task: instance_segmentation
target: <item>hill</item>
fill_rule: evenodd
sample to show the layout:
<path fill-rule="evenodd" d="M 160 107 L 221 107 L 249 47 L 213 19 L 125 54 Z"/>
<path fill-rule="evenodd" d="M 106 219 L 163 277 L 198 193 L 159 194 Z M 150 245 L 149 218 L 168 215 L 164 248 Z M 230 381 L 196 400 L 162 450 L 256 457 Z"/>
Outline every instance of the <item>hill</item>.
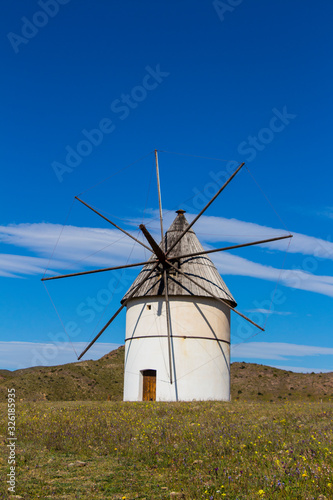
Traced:
<path fill-rule="evenodd" d="M 253 399 L 258 400 L 275 400 L 279 399 L 298 400 L 327 400 L 333 398 L 333 372 L 327 373 L 297 373 L 267 366 L 250 363 L 242 363 L 236 362 L 231 364 L 231 391 L 233 399 L 249 400 Z"/>
<path fill-rule="evenodd" d="M 84 361 L 50 367 L 36 367 L 14 371 L 0 370 L 0 400 L 4 402 L 7 392 L 7 388 L 15 387 L 18 400 L 33 401 L 60 401 L 107 400 L 122 401 L 123 381 L 124 346 L 120 346 L 117 350 L 113 351 L 96 361 Z M 327 400 L 333 397 L 333 372 L 328 373 L 308 374 L 296 373 L 253 363 L 242 363 L 236 362 L 231 364 L 231 390 L 232 398 L 247 401 L 253 400 L 276 401 L 283 399 L 292 400 Z"/>
<path fill-rule="evenodd" d="M 13 386 L 16 390 L 17 398 L 22 400 L 39 401 L 44 400 L 51 401 L 98 400 L 122 400 L 123 380 L 124 346 L 123 346 L 96 361 L 90 360 L 49 367 L 36 367 L 18 370 L 11 372 L 4 369 L 0 376 L 0 400 L 4 401 L 9 387 Z"/>

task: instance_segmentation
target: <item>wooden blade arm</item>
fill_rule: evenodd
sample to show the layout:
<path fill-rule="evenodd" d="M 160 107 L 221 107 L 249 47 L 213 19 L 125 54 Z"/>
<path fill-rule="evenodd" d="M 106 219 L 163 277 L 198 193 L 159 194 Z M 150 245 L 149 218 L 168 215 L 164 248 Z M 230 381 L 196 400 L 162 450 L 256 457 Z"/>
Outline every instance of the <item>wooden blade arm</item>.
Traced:
<path fill-rule="evenodd" d="M 277 237 L 274 238 L 263 240 L 242 244 L 225 247 L 198 252 L 187 254 L 182 255 L 170 258 L 171 260 L 183 258 L 193 257 L 217 252 L 221 251 L 225 251 L 234 249 L 246 247 L 255 245 L 262 244 L 274 241 L 276 241 L 293 237 L 293 235 L 289 235 L 285 236 Z"/>
<path fill-rule="evenodd" d="M 244 165 L 246 163 L 242 162 L 236 170 L 212 198 L 200 212 L 188 226 L 181 234 L 171 246 L 166 253 L 167 257 L 172 250 L 179 242 L 182 238 L 189 230 L 201 216 L 213 202 L 237 174 Z"/>
<path fill-rule="evenodd" d="M 151 246 L 153 250 L 160 262 L 165 262 L 165 258 L 166 258 L 165 254 L 162 250 L 149 232 L 143 224 L 139 226 L 144 235 Z"/>
<path fill-rule="evenodd" d="M 168 264 L 178 272 L 188 279 L 190 281 L 203 290 L 211 296 L 217 300 L 223 303 L 237 314 L 258 328 L 262 331 L 266 331 L 265 330 L 246 316 L 238 311 L 233 307 L 225 300 L 218 297 L 212 293 L 207 289 L 196 281 L 190 277 L 178 268 L 172 264 L 169 260 L 166 260 L 167 264 Z"/>
<path fill-rule="evenodd" d="M 124 302 L 121 306 L 114 314 L 111 318 L 104 326 L 100 331 L 80 355 L 77 360 L 80 360 L 84 354 L 88 351 L 97 340 L 113 321 L 127 304 L 128 302 L 135 294 L 144 283 L 148 280 L 151 275 L 156 269 L 159 263 L 157 262 L 149 272 L 145 278 L 134 288 L 132 292 L 129 296 Z"/>
<path fill-rule="evenodd" d="M 172 359 L 171 338 L 171 329 L 170 312 L 170 308 L 168 292 L 168 286 L 167 273 L 165 269 L 163 274 L 164 278 L 164 289 L 165 293 L 166 311 L 167 328 L 168 342 L 168 350 L 169 364 L 170 380 L 170 384 L 172 384 L 173 383 L 172 378 Z"/>
<path fill-rule="evenodd" d="M 75 195 L 75 199 L 76 199 L 95 213 L 111 224 L 111 225 L 115 227 L 145 248 L 151 252 L 152 252 L 151 248 L 150 248 L 146 245 L 137 239 L 128 232 L 113 222 L 95 209 L 82 200 L 76 196 Z"/>
<path fill-rule="evenodd" d="M 159 173 L 158 154 L 156 149 L 155 151 L 155 155 L 156 171 L 157 187 L 158 191 L 159 207 L 160 223 L 162 248 L 165 252 L 164 243 L 164 235 L 163 222 L 162 201 L 161 197 L 160 178 Z"/>
<path fill-rule="evenodd" d="M 121 306 L 106 324 L 95 337 L 89 344 L 83 352 L 79 355 L 78 360 L 80 360 L 83 356 L 92 346 L 98 339 L 102 334 L 108 327 L 112 322 L 115 319 L 125 306 L 127 304 L 123 303 Z"/>
<path fill-rule="evenodd" d="M 65 278 L 70 277 L 86 275 L 96 273 L 115 270 L 119 270 L 129 268 L 140 266 L 143 266 L 150 263 L 154 263 L 158 261 L 154 260 L 153 261 L 149 261 L 130 264 L 122 266 L 118 266 L 88 271 L 81 272 L 62 275 L 51 277 L 46 278 L 42 278 L 41 281 L 46 281 Z"/>

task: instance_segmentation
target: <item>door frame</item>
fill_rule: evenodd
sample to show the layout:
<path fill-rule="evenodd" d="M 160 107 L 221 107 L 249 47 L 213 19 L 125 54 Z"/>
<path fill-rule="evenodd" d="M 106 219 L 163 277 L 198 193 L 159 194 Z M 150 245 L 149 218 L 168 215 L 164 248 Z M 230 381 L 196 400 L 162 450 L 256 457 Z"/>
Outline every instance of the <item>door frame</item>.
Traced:
<path fill-rule="evenodd" d="M 157 385 L 156 381 L 157 379 L 157 370 L 155 369 L 145 369 L 140 371 L 141 387 L 141 401 L 155 401 L 156 399 L 156 393 Z M 145 393 L 144 395 L 145 385 L 145 377 L 151 377 L 155 379 L 153 390 L 153 399 L 144 399 Z"/>

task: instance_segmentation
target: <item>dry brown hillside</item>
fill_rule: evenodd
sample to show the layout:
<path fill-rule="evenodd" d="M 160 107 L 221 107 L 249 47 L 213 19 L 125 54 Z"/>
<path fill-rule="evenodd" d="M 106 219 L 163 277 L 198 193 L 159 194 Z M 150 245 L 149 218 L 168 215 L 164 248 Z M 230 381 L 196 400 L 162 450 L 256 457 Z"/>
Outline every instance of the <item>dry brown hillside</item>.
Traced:
<path fill-rule="evenodd" d="M 75 400 L 122 400 L 124 347 L 123 346 L 95 361 L 90 360 L 51 367 L 36 367 L 14 371 L 0 370 L 0 399 L 4 402 L 8 387 L 15 387 L 18 399 L 31 401 L 46 400 L 50 401 Z M 236 362 L 231 364 L 231 389 L 232 399 L 248 400 L 277 401 L 282 399 L 289 400 L 327 400 L 333 398 L 333 372 L 320 374 L 302 374 L 251 363 L 240 363 Z"/>

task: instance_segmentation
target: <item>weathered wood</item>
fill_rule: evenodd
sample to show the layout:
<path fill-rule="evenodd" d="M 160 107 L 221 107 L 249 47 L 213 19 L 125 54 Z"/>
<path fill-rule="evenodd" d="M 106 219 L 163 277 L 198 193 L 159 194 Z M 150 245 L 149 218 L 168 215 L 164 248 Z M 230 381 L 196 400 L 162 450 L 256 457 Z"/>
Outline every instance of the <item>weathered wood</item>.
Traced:
<path fill-rule="evenodd" d="M 89 344 L 86 349 L 82 352 L 78 358 L 78 360 L 80 360 L 84 354 L 88 351 L 97 340 L 113 321 L 127 304 L 128 302 L 140 288 L 144 283 L 145 281 L 149 279 L 150 276 L 154 271 L 158 265 L 158 263 L 156 263 L 146 277 L 137 285 L 133 291 L 126 300 L 122 303 L 121 307 L 117 310 L 111 318 L 106 324 Z"/>
<path fill-rule="evenodd" d="M 142 400 L 145 401 L 155 401 L 156 399 L 156 370 L 145 370 L 142 372 L 143 380 L 143 389 Z"/>
<path fill-rule="evenodd" d="M 172 250 L 179 242 L 183 237 L 191 228 L 195 223 L 203 214 L 209 207 L 213 202 L 237 174 L 244 165 L 246 163 L 242 162 L 236 170 L 211 199 L 200 212 L 183 232 L 174 243 L 168 250 L 165 255 L 169 255 L 169 254 Z"/>
<path fill-rule="evenodd" d="M 140 224 L 139 228 L 140 228 L 147 240 L 151 246 L 158 259 L 161 263 L 165 263 L 165 254 L 144 225 Z"/>
<path fill-rule="evenodd" d="M 78 276 L 86 275 L 96 273 L 115 270 L 119 270 L 129 268 L 140 266 L 143 266 L 149 263 L 155 261 L 145 261 L 147 262 L 142 262 L 125 265 L 99 269 L 95 270 L 81 272 L 68 274 L 45 278 L 42 278 L 41 281 L 46 281 L 64 278 Z M 157 262 L 156 259 L 155 262 Z"/>
<path fill-rule="evenodd" d="M 170 384 L 172 384 L 173 383 L 172 378 L 172 357 L 171 336 L 171 326 L 170 309 L 168 293 L 168 283 L 167 272 L 164 268 L 164 286 L 165 296 L 166 316 L 167 324 L 168 346 L 168 350 L 169 366 L 170 380 Z"/>
<path fill-rule="evenodd" d="M 252 242 L 243 244 L 235 245 L 227 247 L 224 247 L 216 249 L 206 250 L 202 252 L 198 252 L 180 255 L 178 256 L 172 257 L 172 261 L 173 259 L 177 260 L 181 258 L 185 258 L 198 256 L 217 252 L 230 250 L 240 248 L 256 245 L 284 239 L 291 238 L 294 236 L 290 234 L 285 236 L 277 237 L 269 239 Z"/>
<path fill-rule="evenodd" d="M 160 180 L 159 171 L 158 156 L 156 148 L 155 151 L 155 156 L 156 170 L 157 184 L 158 194 L 159 204 L 160 224 L 161 234 L 162 248 L 165 252 L 164 243 L 164 236 L 163 223 L 162 204 L 161 195 Z"/>
<path fill-rule="evenodd" d="M 246 316 L 238 311 L 228 303 L 228 301 L 222 299 L 210 292 L 204 287 L 196 282 L 189 276 L 181 271 L 181 270 L 176 268 L 171 262 L 167 260 L 166 262 L 180 273 L 186 278 L 190 281 L 194 283 L 200 288 L 207 292 L 210 296 L 223 303 L 237 314 L 258 328 L 262 331 L 266 331 L 265 330 Z"/>
<path fill-rule="evenodd" d="M 113 222 L 95 209 L 82 200 L 76 196 L 75 195 L 75 199 L 76 199 L 88 208 L 101 217 L 119 230 L 144 247 L 151 252 L 153 251 L 146 245 L 137 239 L 128 232 Z"/>

